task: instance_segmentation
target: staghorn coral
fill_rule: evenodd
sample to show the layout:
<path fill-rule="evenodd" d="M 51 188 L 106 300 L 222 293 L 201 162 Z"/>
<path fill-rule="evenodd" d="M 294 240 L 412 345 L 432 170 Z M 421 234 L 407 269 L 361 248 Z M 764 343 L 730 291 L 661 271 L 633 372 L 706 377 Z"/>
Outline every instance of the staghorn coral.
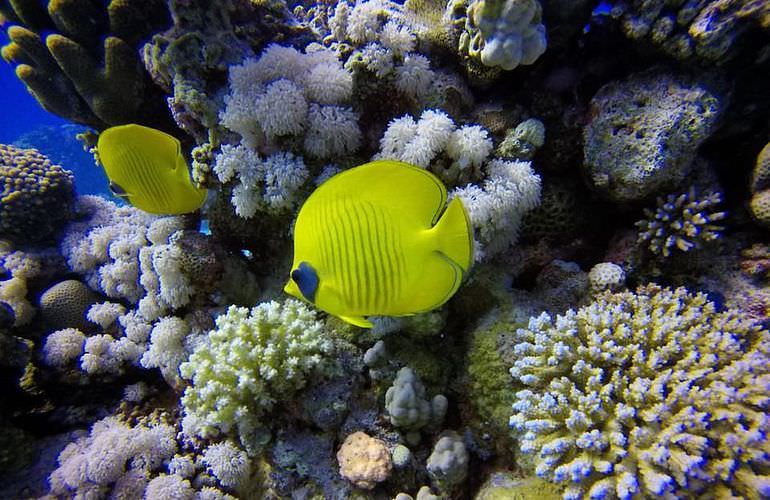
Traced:
<path fill-rule="evenodd" d="M 639 201 L 667 189 L 674 189 L 689 174 L 698 146 L 710 135 L 726 102 L 700 82 L 654 71 L 633 75 L 625 82 L 611 82 L 602 87 L 591 100 L 591 120 L 584 130 L 584 168 L 592 186 L 607 197 L 619 202 Z"/>
<path fill-rule="evenodd" d="M 337 452 L 337 460 L 340 466 L 340 475 L 359 488 L 371 490 L 379 483 L 385 481 L 390 476 L 392 468 L 391 454 L 383 441 L 369 436 L 365 432 L 357 431 L 347 436 Z"/>
<path fill-rule="evenodd" d="M 647 247 L 649 251 L 664 258 L 669 257 L 673 248 L 685 252 L 701 247 L 703 243 L 715 240 L 725 228 L 717 223 L 726 217 L 726 212 L 717 211 L 716 206 L 722 202 L 721 193 L 715 192 L 700 196 L 692 187 L 688 192 L 678 195 L 669 195 L 665 198 L 658 198 L 658 208 L 654 211 L 645 208 L 646 219 L 635 223 L 640 230 L 637 238 L 637 242 Z"/>
<path fill-rule="evenodd" d="M 23 242 L 36 242 L 52 237 L 58 228 L 71 217 L 75 194 L 72 174 L 60 166 L 51 164 L 47 157 L 33 149 L 19 149 L 13 146 L 0 145 L 0 181 L 3 185 L 0 195 L 0 236 Z"/>
<path fill-rule="evenodd" d="M 333 345 L 324 324 L 317 320 L 314 312 L 298 301 L 288 300 L 282 303 L 272 301 L 260 304 L 252 309 L 232 306 L 216 319 L 216 329 L 209 333 L 207 342 L 200 344 L 187 361 L 180 366 L 180 375 L 192 381 L 192 385 L 186 389 L 182 401 L 189 423 L 196 423 L 190 431 L 200 435 L 211 435 L 218 429 L 227 433 L 236 432 L 240 435 L 242 442 L 266 425 L 262 420 L 275 404 L 288 398 L 304 386 L 308 378 L 329 373 L 333 364 L 329 358 L 333 351 Z"/>
<path fill-rule="evenodd" d="M 692 0 L 632 2 L 622 0 L 610 2 L 612 17 L 619 20 L 623 31 L 628 38 L 635 40 L 646 40 L 659 47 L 667 54 L 681 60 L 694 60 L 704 64 L 722 64 L 736 57 L 743 51 L 752 51 L 752 45 L 747 42 L 749 32 L 755 27 L 767 31 L 770 27 L 770 5 L 762 0 Z"/>
<path fill-rule="evenodd" d="M 43 108 L 66 119 L 100 129 L 124 123 L 135 122 L 164 127 L 170 126 L 169 117 L 162 104 L 162 96 L 158 88 L 152 85 L 138 58 L 137 42 L 167 23 L 168 15 L 163 1 L 114 0 L 103 6 L 85 1 L 50 1 L 46 12 L 37 1 L 21 0 L 2 3 L 2 11 L 14 24 L 6 30 L 11 43 L 2 48 L 2 58 L 15 65 L 17 78 L 21 79 Z M 44 40 L 40 36 L 48 32 Z"/>
<path fill-rule="evenodd" d="M 514 333 L 516 359 L 510 372 L 519 387 L 509 423 L 520 440 L 520 451 L 531 458 L 536 474 L 552 482 L 566 485 L 564 498 L 681 495 L 758 498 L 770 495 L 768 421 L 764 414 L 770 406 L 770 353 L 767 348 L 770 334 L 735 311 L 718 311 L 703 293 L 692 294 L 683 288 L 672 290 L 649 284 L 631 292 L 601 294 L 589 305 L 553 318 L 544 313 Z"/>

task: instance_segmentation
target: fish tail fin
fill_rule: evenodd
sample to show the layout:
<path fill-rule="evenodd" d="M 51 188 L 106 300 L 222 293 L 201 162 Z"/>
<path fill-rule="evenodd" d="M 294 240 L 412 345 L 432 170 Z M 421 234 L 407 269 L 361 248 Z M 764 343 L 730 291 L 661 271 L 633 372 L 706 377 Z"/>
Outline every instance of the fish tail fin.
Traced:
<path fill-rule="evenodd" d="M 473 232 L 469 217 L 460 197 L 454 197 L 432 230 L 437 238 L 437 249 L 461 268 L 464 273 L 468 271 L 473 259 Z"/>

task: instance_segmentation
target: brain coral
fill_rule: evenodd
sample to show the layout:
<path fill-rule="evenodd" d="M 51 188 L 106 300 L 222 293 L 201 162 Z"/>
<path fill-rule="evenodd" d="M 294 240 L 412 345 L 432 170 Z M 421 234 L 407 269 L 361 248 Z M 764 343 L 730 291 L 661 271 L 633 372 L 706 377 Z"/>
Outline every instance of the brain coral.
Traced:
<path fill-rule="evenodd" d="M 2 186 L 0 197 L 0 236 L 16 240 L 37 241 L 47 238 L 70 217 L 75 196 L 72 173 L 59 166 L 51 164 L 47 157 L 32 149 L 21 149 L 7 145 L 0 145 L 0 182 Z"/>
<path fill-rule="evenodd" d="M 89 309 L 97 300 L 97 296 L 82 282 L 75 280 L 65 280 L 50 287 L 40 296 L 40 312 L 49 327 L 57 329 L 72 328 L 85 328 L 87 324 L 86 315 Z"/>
<path fill-rule="evenodd" d="M 703 293 L 691 294 L 685 288 L 667 289 L 651 284 L 632 292 L 600 294 L 592 304 L 553 319 L 546 314 L 531 319 L 527 328 L 517 329 L 516 361 L 510 372 L 523 389 L 517 392 L 510 424 L 520 439 L 521 452 L 532 456 L 537 475 L 554 483 L 567 483 L 564 498 L 636 498 L 664 495 L 668 497 L 767 498 L 770 493 L 770 442 L 767 437 L 770 430 L 770 333 L 743 318 L 737 311 L 718 311 Z"/>

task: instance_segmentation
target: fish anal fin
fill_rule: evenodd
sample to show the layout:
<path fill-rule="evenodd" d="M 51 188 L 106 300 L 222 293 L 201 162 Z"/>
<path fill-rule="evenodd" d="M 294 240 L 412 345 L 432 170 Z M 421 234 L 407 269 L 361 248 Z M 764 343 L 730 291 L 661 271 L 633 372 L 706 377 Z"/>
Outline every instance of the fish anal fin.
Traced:
<path fill-rule="evenodd" d="M 362 316 L 344 316 L 340 315 L 338 317 L 348 323 L 364 328 L 372 328 L 373 324 L 368 320 Z"/>

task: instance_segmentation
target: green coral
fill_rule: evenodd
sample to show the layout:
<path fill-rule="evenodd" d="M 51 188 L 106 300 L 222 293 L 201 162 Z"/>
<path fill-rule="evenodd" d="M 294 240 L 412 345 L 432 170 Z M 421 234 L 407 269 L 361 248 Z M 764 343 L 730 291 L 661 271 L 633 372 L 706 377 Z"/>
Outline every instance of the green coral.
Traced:
<path fill-rule="evenodd" d="M 53 165 L 47 157 L 32 149 L 20 149 L 12 146 L 0 145 L 0 181 L 2 188 L 0 195 L 0 236 L 19 241 L 40 241 L 49 237 L 71 217 L 75 194 L 72 173 L 57 165 Z"/>
<path fill-rule="evenodd" d="M 114 0 L 104 7 L 87 0 L 51 0 L 46 11 L 39 2 L 30 0 L 0 1 L 0 11 L 13 25 L 6 30 L 11 42 L 2 49 L 2 58 L 15 66 L 16 75 L 45 109 L 66 119 L 100 129 L 128 122 L 137 122 L 160 127 L 168 127 L 169 119 L 160 91 L 152 85 L 137 56 L 137 45 L 140 40 L 167 23 L 168 15 L 163 1 Z"/>
<path fill-rule="evenodd" d="M 276 404 L 289 399 L 312 378 L 330 374 L 334 366 L 330 358 L 334 350 L 329 331 L 316 317 L 315 313 L 299 301 L 289 300 L 282 303 L 273 301 L 260 304 L 251 309 L 233 306 L 216 319 L 216 328 L 208 336 L 209 341 L 197 347 L 187 362 L 179 366 L 182 376 L 193 381 L 181 399 L 187 417 L 195 423 L 193 427 L 199 435 L 211 435 L 218 429 L 225 432 L 237 431 L 242 440 L 266 427 L 263 418 Z"/>
<path fill-rule="evenodd" d="M 651 497 L 656 496 L 711 498 L 766 498 L 770 493 L 770 420 L 766 417 L 770 404 L 770 334 L 735 310 L 720 311 L 703 293 L 692 294 L 683 288 L 672 290 L 650 284 L 631 292 L 601 294 L 589 305 L 552 319 L 547 313 L 531 319 L 527 328 L 516 330 L 513 352 L 517 358 L 510 371 L 518 387 L 510 424 L 519 438 L 520 452 L 531 457 L 537 476 L 558 484 L 566 484 L 565 498 Z"/>

